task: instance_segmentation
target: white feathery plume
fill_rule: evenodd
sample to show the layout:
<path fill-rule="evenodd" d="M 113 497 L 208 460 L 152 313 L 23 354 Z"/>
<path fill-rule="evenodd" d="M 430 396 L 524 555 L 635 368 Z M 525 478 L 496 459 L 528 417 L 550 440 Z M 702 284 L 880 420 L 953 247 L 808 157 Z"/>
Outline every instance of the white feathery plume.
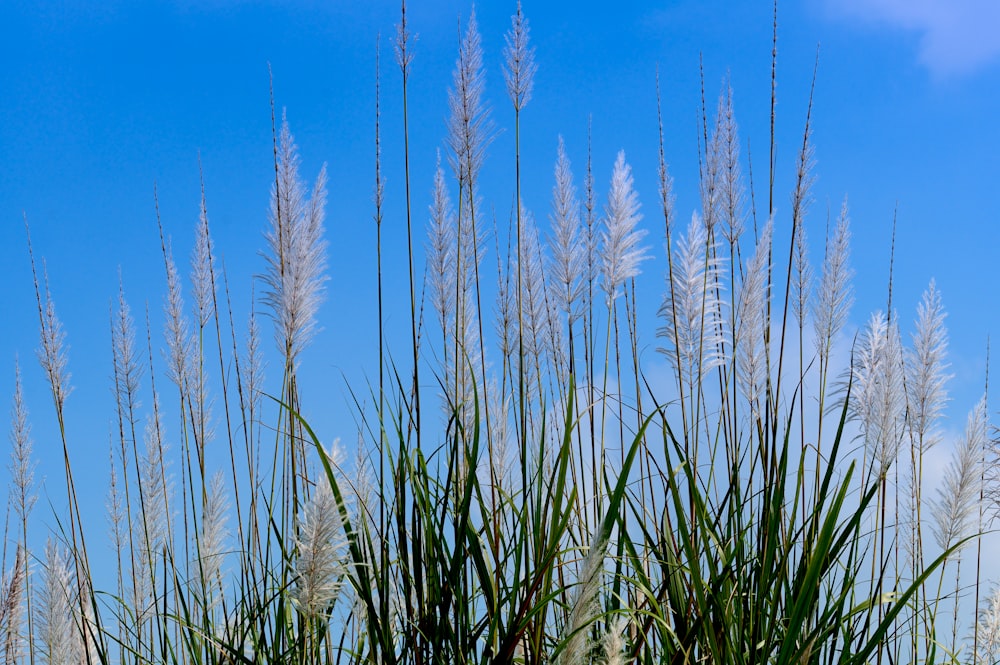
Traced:
<path fill-rule="evenodd" d="M 892 463 L 896 460 L 903 433 L 903 421 L 905 410 L 903 394 L 903 359 L 898 327 L 881 312 L 876 312 L 871 317 L 862 337 L 860 346 L 851 369 L 853 380 L 850 409 L 852 416 L 860 422 L 866 450 L 880 477 L 884 477 Z"/>
<path fill-rule="evenodd" d="M 397 25 L 397 33 L 394 42 L 394 53 L 396 61 L 403 75 L 404 81 L 408 78 L 409 68 L 412 61 L 413 55 L 409 48 L 411 40 L 416 42 L 417 36 L 410 33 L 407 26 L 406 13 L 406 4 L 404 0 L 402 2 L 402 15 L 400 24 Z"/>
<path fill-rule="evenodd" d="M 718 192 L 723 224 L 722 231 L 723 238 L 732 245 L 737 242 L 743 230 L 745 213 L 744 206 L 745 193 L 741 171 L 739 138 L 734 112 L 731 85 L 727 84 L 725 91 L 720 97 L 719 102 L 715 142 L 717 154 L 717 167 L 720 171 L 717 185 L 721 191 Z"/>
<path fill-rule="evenodd" d="M 430 207 L 430 221 L 428 229 L 427 256 L 428 272 L 430 285 L 431 301 L 443 331 L 447 332 L 452 318 L 454 302 L 455 259 L 455 222 L 454 213 L 447 191 L 439 153 L 434 179 L 433 202 Z"/>
<path fill-rule="evenodd" d="M 498 276 L 495 309 L 495 331 L 499 346 L 501 357 L 505 359 L 511 359 L 516 349 L 516 336 L 517 319 L 515 293 L 516 286 L 513 282 L 511 275 L 511 254 L 508 242 L 508 250 L 505 255 L 497 251 L 497 270 Z M 506 263 L 503 259 L 503 255 L 507 257 Z"/>
<path fill-rule="evenodd" d="M 558 297 L 552 293 L 555 287 L 548 283 L 550 278 L 545 276 L 546 287 L 544 292 L 545 310 L 547 321 L 548 338 L 547 349 L 549 357 L 550 367 L 562 377 L 560 386 L 568 386 L 568 344 L 563 342 L 565 333 L 560 324 L 561 311 L 556 301 Z M 541 243 L 537 247 L 537 253 L 544 270 L 546 264 Z M 561 422 L 558 413 L 555 421 Z"/>
<path fill-rule="evenodd" d="M 38 591 L 35 622 L 40 654 L 43 662 L 49 665 L 78 665 L 85 660 L 81 645 L 80 634 L 75 622 L 73 583 L 73 565 L 69 556 L 50 539 L 46 544 L 42 584 Z"/>
<path fill-rule="evenodd" d="M 452 369 L 449 398 L 444 405 L 449 415 L 456 406 L 462 406 L 464 424 L 470 432 L 474 413 L 471 403 L 474 386 L 484 385 L 477 373 L 481 367 L 481 338 L 479 334 L 476 278 L 478 271 L 478 263 L 484 255 L 480 248 L 485 237 L 473 227 L 471 202 L 467 196 L 462 199 L 463 211 L 458 219 L 456 262 L 455 274 L 459 284 L 454 283 L 451 295 L 453 303 L 452 320 L 449 324 Z M 454 384 L 457 375 L 459 385 Z"/>
<path fill-rule="evenodd" d="M 203 184 L 199 220 L 196 231 L 196 237 L 191 259 L 192 267 L 191 279 L 194 304 L 196 335 L 187 348 L 191 354 L 186 364 L 191 373 L 189 386 L 194 392 L 192 403 L 193 412 L 194 434 L 200 458 L 211 435 L 211 402 L 207 395 L 207 376 L 204 370 L 204 343 L 202 332 L 211 319 L 215 298 L 214 262 L 204 189 Z"/>
<path fill-rule="evenodd" d="M 122 555 L 125 550 L 125 544 L 128 537 L 126 529 L 126 518 L 122 496 L 118 488 L 119 481 L 115 462 L 114 443 L 109 436 L 109 468 L 110 472 L 108 493 L 106 499 L 107 516 L 109 529 L 108 533 L 120 564 Z M 118 581 L 122 583 L 121 571 L 120 567 Z"/>
<path fill-rule="evenodd" d="M 28 412 L 23 397 L 21 375 L 19 364 L 15 366 L 15 389 L 11 411 L 11 429 L 9 435 L 11 446 L 11 456 L 9 467 L 11 480 L 10 501 L 22 523 L 26 522 L 37 498 L 33 488 L 35 464 L 31 460 L 33 446 L 28 419 Z"/>
<path fill-rule="evenodd" d="M 117 313 L 113 320 L 112 331 L 112 342 L 116 398 L 121 413 L 131 418 L 134 411 L 139 406 L 138 395 L 142 374 L 142 365 L 139 352 L 136 347 L 134 323 L 127 300 L 125 299 L 123 285 L 119 275 L 119 292 Z M 128 419 L 128 425 L 134 425 L 132 421 Z"/>
<path fill-rule="evenodd" d="M 724 362 L 719 350 L 723 341 L 720 322 L 722 304 L 719 299 L 723 258 L 717 250 L 717 241 L 709 237 L 705 226 L 698 214 L 694 212 L 686 235 L 675 243 L 675 256 L 673 261 L 672 282 L 668 279 L 667 290 L 659 312 L 665 323 L 658 330 L 658 336 L 665 339 L 666 346 L 659 349 L 682 374 L 690 387 L 697 385 L 708 370 Z"/>
<path fill-rule="evenodd" d="M 546 349 L 546 342 L 549 338 L 548 319 L 546 307 L 545 279 L 538 233 L 531 213 L 522 207 L 521 213 L 522 227 L 522 256 L 524 263 L 521 269 L 522 281 L 522 293 L 521 297 L 523 311 L 522 322 L 523 326 L 524 362 L 530 366 L 525 368 L 524 373 L 526 383 L 525 390 L 530 394 L 534 393 L 537 387 L 536 382 L 541 380 L 539 369 Z"/>
<path fill-rule="evenodd" d="M 734 350 L 737 360 L 738 384 L 753 411 L 757 406 L 767 379 L 767 368 L 766 349 L 763 342 L 766 332 L 768 304 L 770 300 L 770 284 L 767 280 L 773 231 L 773 218 L 770 218 L 761 232 L 754 255 L 748 264 L 738 299 Z"/>
<path fill-rule="evenodd" d="M 322 475 L 300 515 L 297 534 L 295 540 L 297 555 L 294 566 L 296 578 L 293 597 L 300 611 L 308 618 L 315 618 L 324 613 L 337 596 L 345 573 L 343 550 L 346 545 L 339 509 L 327 479 Z"/>
<path fill-rule="evenodd" d="M 17 548 L 13 567 L 9 573 L 5 573 L 0 583 L 0 630 L 3 636 L 3 646 L 4 662 L 13 665 L 20 659 L 24 640 L 21 634 L 22 615 L 26 588 L 26 575 L 27 565 L 24 547 L 19 543 Z"/>
<path fill-rule="evenodd" d="M 15 365 L 15 388 L 11 410 L 11 426 L 9 438 L 11 444 L 10 473 L 10 503 L 21 522 L 21 529 L 15 565 L 17 569 L 13 574 L 10 592 L 6 602 L 0 602 L 0 612 L 7 603 L 7 636 L 5 642 L 6 663 L 16 663 L 19 656 L 21 646 L 20 626 L 21 602 L 27 591 L 28 576 L 27 561 L 27 530 L 28 518 L 37 499 L 34 488 L 34 464 L 32 460 L 33 443 L 31 437 L 27 408 L 24 402 L 20 368 L 16 360 Z M 27 606 L 30 612 L 30 599 Z"/>
<path fill-rule="evenodd" d="M 200 207 L 199 221 L 196 230 L 196 237 L 191 259 L 192 267 L 192 274 L 191 278 L 197 328 L 203 328 L 208 324 L 213 312 L 215 297 L 214 262 L 205 195 L 203 185 Z"/>
<path fill-rule="evenodd" d="M 983 396 L 968 416 L 964 434 L 945 472 L 943 484 L 939 489 L 938 499 L 932 505 L 933 531 L 938 546 L 944 551 L 970 534 L 979 496 L 982 472 L 981 461 L 985 447 L 989 441 L 989 418 L 986 397 Z"/>
<path fill-rule="evenodd" d="M 812 316 L 816 333 L 816 347 L 822 366 L 827 365 L 833 339 L 840 331 L 846 322 L 853 300 L 852 286 L 853 272 L 849 264 L 850 256 L 850 230 L 847 203 L 845 199 L 832 239 L 827 239 L 825 258 L 812 312 Z"/>
<path fill-rule="evenodd" d="M 808 309 L 812 277 L 812 271 L 808 257 L 808 244 L 805 226 L 800 220 L 795 229 L 794 247 L 792 257 L 793 264 L 792 285 L 790 296 L 793 304 L 791 308 L 796 322 L 801 326 L 804 326 Z"/>
<path fill-rule="evenodd" d="M 297 364 L 298 355 L 317 330 L 315 317 L 323 297 L 326 265 L 326 241 L 324 237 L 324 226 L 326 195 L 326 167 L 321 168 L 308 201 L 299 174 L 299 155 L 284 114 L 279 135 L 277 184 L 272 192 L 270 214 L 271 227 L 266 236 L 268 251 L 266 258 L 267 268 L 263 277 L 265 288 L 262 301 L 269 307 L 276 326 L 276 341 L 287 362 L 294 368 Z"/>
<path fill-rule="evenodd" d="M 182 390 L 187 390 L 191 359 L 193 351 L 189 325 L 184 309 L 181 281 L 173 258 L 168 239 L 164 241 L 163 247 L 168 289 L 165 307 L 167 318 L 165 329 L 169 358 L 167 373 L 170 380 Z"/>
<path fill-rule="evenodd" d="M 513 493 L 517 474 L 513 473 L 516 448 L 510 418 L 512 399 L 511 395 L 503 395 L 497 390 L 492 390 L 488 393 L 493 402 L 491 406 L 491 413 L 498 414 L 495 426 L 492 433 L 494 447 L 488 461 L 491 468 L 491 482 L 495 479 L 497 488 L 509 493 Z M 492 505 L 494 496 L 492 492 L 486 494 L 486 499 L 491 502 L 492 509 L 497 510 L 499 506 Z"/>
<path fill-rule="evenodd" d="M 883 312 L 879 311 L 872 314 L 860 339 L 860 344 L 854 354 L 853 365 L 850 369 L 852 382 L 850 410 L 851 416 L 861 424 L 861 435 L 865 440 L 866 449 L 875 443 L 869 444 L 869 438 L 878 435 L 873 433 L 877 421 L 878 393 L 880 386 L 880 369 L 883 356 L 882 348 L 886 343 L 888 322 Z"/>
<path fill-rule="evenodd" d="M 811 140 L 812 132 L 810 124 L 812 99 L 810 94 L 809 108 L 803 141 L 797 162 L 796 185 L 792 195 L 792 207 L 793 217 L 801 223 L 804 218 L 808 208 L 812 201 L 812 187 L 815 182 L 814 168 L 815 164 L 815 153 L 814 146 Z"/>
<path fill-rule="evenodd" d="M 248 321 L 246 347 L 246 364 L 247 390 L 249 397 L 248 402 L 251 415 L 258 412 L 260 402 L 263 396 L 264 374 L 264 362 L 260 349 L 260 330 L 255 309 L 251 308 Z M 252 426 L 253 418 L 249 426 Z"/>
<path fill-rule="evenodd" d="M 152 611 L 156 566 L 163 548 L 169 543 L 169 513 L 170 497 L 172 490 L 170 480 L 166 473 L 166 448 L 160 423 L 156 420 L 159 409 L 154 405 L 154 413 L 147 420 L 144 433 L 144 448 L 139 469 L 141 483 L 140 487 L 142 511 L 133 515 L 134 524 L 132 530 L 138 549 L 137 574 L 133 575 L 135 587 L 132 600 L 137 619 L 141 623 Z M 154 393 L 154 404 L 158 398 Z"/>
<path fill-rule="evenodd" d="M 453 87 L 449 90 L 448 101 L 450 113 L 447 125 L 450 154 L 449 160 L 459 182 L 465 187 L 478 173 L 493 131 L 488 109 L 483 102 L 485 79 L 483 67 L 481 43 L 474 7 L 469 18 L 466 30 L 460 44 L 459 55 L 453 75 Z"/>
<path fill-rule="evenodd" d="M 351 496 L 354 504 L 353 518 L 359 523 L 366 522 L 373 524 L 371 517 L 377 509 L 377 505 L 375 493 L 375 473 L 371 455 L 367 450 L 367 445 L 363 432 L 359 431 L 354 462 L 354 476 L 350 483 Z M 321 473 L 319 482 L 324 482 L 324 478 Z M 335 450 L 334 454 L 339 454 Z"/>
<path fill-rule="evenodd" d="M 68 369 L 68 349 L 65 343 L 65 334 L 61 322 L 56 315 L 55 308 L 49 289 L 47 271 L 43 263 L 44 285 L 45 289 L 44 308 L 44 316 L 42 321 L 41 338 L 42 345 L 38 352 L 39 361 L 45 372 L 50 386 L 60 419 L 65 401 L 72 389 L 69 384 L 70 376 Z M 43 303 L 39 301 L 39 308 Z"/>
<path fill-rule="evenodd" d="M 704 160 L 699 159 L 700 172 L 699 177 L 699 186 L 702 209 L 702 218 L 710 236 L 716 237 L 715 228 L 719 220 L 719 210 L 721 202 L 720 181 L 721 162 L 723 151 L 722 140 L 723 132 L 722 128 L 724 116 L 721 111 L 723 96 L 720 95 L 720 111 L 717 115 L 710 139 L 706 136 Z M 705 114 L 703 97 L 702 119 L 703 132 L 707 127 L 707 118 Z"/>
<path fill-rule="evenodd" d="M 511 99 L 516 111 L 521 111 L 530 100 L 533 86 L 533 77 L 537 70 L 537 65 L 534 59 L 534 48 L 529 46 L 530 29 L 527 20 L 523 14 L 520 0 L 518 0 L 516 12 L 512 17 L 512 26 L 505 36 L 505 47 L 503 51 L 504 61 L 504 75 L 508 94 Z"/>
<path fill-rule="evenodd" d="M 1000 586 L 997 586 L 986 601 L 986 607 L 978 609 L 976 618 L 977 622 L 978 642 L 976 651 L 973 655 L 973 664 L 978 665 L 994 665 L 1000 657 Z"/>
<path fill-rule="evenodd" d="M 886 343 L 883 349 L 884 353 L 881 365 L 882 383 L 880 406 L 880 460 L 884 474 L 896 460 L 904 434 L 906 405 L 905 404 L 903 351 L 900 333 L 894 315 L 888 326 Z"/>
<path fill-rule="evenodd" d="M 811 134 L 808 115 L 804 138 L 798 161 L 796 180 L 796 186 L 792 195 L 792 213 L 794 228 L 793 274 L 791 288 L 791 297 L 794 304 L 792 310 L 797 322 L 802 325 L 806 317 L 811 277 L 807 251 L 808 246 L 804 222 L 807 210 L 812 201 L 811 189 L 815 179 L 813 173 L 814 161 L 814 149 L 810 140 Z"/>
<path fill-rule="evenodd" d="M 552 255 L 550 271 L 555 301 L 568 318 L 568 323 L 571 327 L 575 319 L 580 313 L 579 301 L 585 286 L 583 278 L 586 248 L 581 229 L 580 206 L 573 183 L 573 177 L 562 137 L 558 139 L 557 159 L 555 169 L 555 184 L 553 188 L 551 221 L 552 233 L 550 244 Z"/>
<path fill-rule="evenodd" d="M 640 247 L 639 243 L 646 234 L 646 230 L 635 228 L 642 217 L 638 197 L 634 189 L 631 168 L 626 162 L 624 151 L 619 151 L 613 171 L 605 214 L 605 227 L 601 235 L 603 245 L 602 258 L 603 287 L 606 293 L 609 306 L 622 293 L 618 290 L 627 280 L 638 275 L 640 262 L 648 258 L 645 247 Z"/>
<path fill-rule="evenodd" d="M 935 428 L 936 422 L 942 415 L 948 401 L 946 386 L 950 376 L 947 372 L 948 365 L 946 361 L 948 338 L 944 323 L 946 316 L 936 284 L 932 279 L 917 309 L 916 331 L 912 334 L 912 348 L 905 353 L 907 405 L 907 418 L 913 446 L 923 454 L 939 441 L 939 434 Z"/>
<path fill-rule="evenodd" d="M 449 116 L 447 120 L 449 160 L 460 189 L 456 245 L 456 276 L 453 347 L 454 379 L 450 381 L 449 409 L 461 406 L 465 423 L 470 426 L 474 411 L 469 404 L 474 383 L 485 385 L 475 375 L 477 367 L 482 367 L 481 330 L 479 315 L 479 291 L 478 272 L 482 254 L 480 250 L 481 230 L 477 228 L 474 213 L 478 205 L 475 182 L 484 158 L 486 147 L 492 138 L 493 130 L 488 108 L 483 99 L 485 84 L 481 44 L 474 7 L 459 45 L 459 54 L 453 75 L 453 85 L 448 94 Z"/>
<path fill-rule="evenodd" d="M 203 509 L 203 515 L 199 542 L 200 566 L 204 595 L 202 599 L 208 610 L 221 602 L 223 568 L 225 560 L 226 544 L 229 535 L 226 522 L 229 506 L 227 496 L 225 478 L 221 471 L 217 471 L 212 478 Z"/>
<path fill-rule="evenodd" d="M 625 650 L 627 646 L 625 636 L 630 620 L 628 614 L 620 614 L 606 625 L 602 641 L 603 665 L 625 665 Z"/>
<path fill-rule="evenodd" d="M 659 134 L 658 159 L 658 191 L 660 195 L 660 201 L 664 219 L 665 234 L 669 237 L 672 232 L 672 228 L 675 216 L 674 211 L 675 198 L 673 192 L 673 179 L 669 172 L 665 156 L 662 118 L 660 110 L 659 75 L 657 71 L 656 85 L 657 89 L 657 110 Z"/>
<path fill-rule="evenodd" d="M 162 426 L 156 420 L 154 415 L 147 420 L 144 436 L 144 453 L 141 468 L 142 482 L 141 486 L 143 513 L 141 517 L 143 523 L 138 530 L 149 541 L 143 543 L 143 550 L 149 564 L 156 561 L 160 548 L 168 542 L 168 515 L 171 490 L 169 478 L 166 473 L 166 458 L 165 453 L 168 447 L 162 438 Z"/>
<path fill-rule="evenodd" d="M 600 613 L 598 598 L 601 586 L 607 542 L 602 539 L 595 539 L 583 564 L 575 589 L 568 619 L 564 627 L 560 642 L 565 642 L 564 650 L 558 655 L 556 665 L 574 665 L 585 662 L 590 651 L 591 645 L 588 627 Z"/>
<path fill-rule="evenodd" d="M 101 662 L 99 655 L 99 647 L 97 634 L 99 629 L 94 611 L 93 600 L 94 596 L 92 587 L 85 581 L 77 586 L 80 597 L 74 605 L 78 644 L 81 654 L 80 663 L 90 665 L 96 665 Z"/>

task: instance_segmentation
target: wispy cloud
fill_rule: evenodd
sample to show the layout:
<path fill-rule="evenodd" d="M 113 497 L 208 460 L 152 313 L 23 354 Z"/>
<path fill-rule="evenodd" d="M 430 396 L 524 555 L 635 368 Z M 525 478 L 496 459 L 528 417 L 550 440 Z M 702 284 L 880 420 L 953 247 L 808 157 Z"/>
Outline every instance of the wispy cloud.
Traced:
<path fill-rule="evenodd" d="M 837 15 L 912 31 L 919 32 L 919 60 L 936 77 L 943 78 L 966 74 L 1000 60 L 1000 3 L 995 0 L 826 0 L 828 7 Z"/>

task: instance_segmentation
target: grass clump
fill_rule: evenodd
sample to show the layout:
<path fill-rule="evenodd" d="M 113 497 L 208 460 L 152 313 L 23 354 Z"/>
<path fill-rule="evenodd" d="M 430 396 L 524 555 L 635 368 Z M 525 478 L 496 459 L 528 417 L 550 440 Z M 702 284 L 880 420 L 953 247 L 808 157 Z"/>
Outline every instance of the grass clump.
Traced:
<path fill-rule="evenodd" d="M 407 96 L 413 52 L 404 6 L 395 46 L 402 87 L 411 346 L 397 365 L 383 335 L 381 72 L 376 73 L 375 209 L 378 294 L 378 382 L 367 397 L 355 390 L 361 424 L 354 462 L 309 427 L 299 378 L 327 285 L 326 170 L 307 188 L 289 123 L 271 108 L 274 174 L 260 287 L 246 328 L 235 326 L 226 271 L 216 259 L 203 186 L 190 283 L 192 320 L 168 236 L 156 215 L 166 277 L 164 369 L 158 368 L 148 313 L 142 340 L 122 288 L 110 316 L 116 413 L 111 438 L 108 508 L 115 580 L 95 579 L 75 486 L 63 410 L 70 388 L 65 340 L 44 270 L 35 280 L 44 368 L 62 439 L 68 511 L 40 556 L 27 540 L 35 493 L 30 432 L 18 371 L 11 426 L 14 527 L 4 533 L 15 553 L 0 586 L 0 631 L 6 663 L 79 663 L 752 663 L 987 662 L 997 650 L 996 598 L 972 621 L 961 621 L 962 564 L 970 538 L 986 527 L 979 503 L 995 481 L 986 474 L 989 422 L 985 398 L 976 408 L 939 494 L 925 497 L 924 455 L 940 441 L 948 375 L 943 305 L 933 281 L 919 309 L 911 347 L 905 347 L 895 311 L 874 314 L 852 346 L 843 340 L 853 298 L 848 205 L 826 237 L 823 264 L 810 267 L 805 226 L 812 176 L 811 98 L 796 166 L 790 217 L 774 212 L 773 134 L 767 215 L 758 220 L 753 184 L 744 179 L 732 90 L 726 82 L 713 118 L 703 104 L 699 128 L 699 208 L 685 225 L 676 210 L 660 121 L 657 224 L 664 225 L 663 299 L 640 313 L 636 277 L 654 262 L 630 164 L 619 151 L 603 205 L 588 152 L 582 189 L 577 188 L 567 145 L 558 138 L 549 235 L 540 229 L 521 197 L 521 131 L 537 71 L 528 23 L 518 3 L 504 50 L 506 87 L 514 112 L 514 195 L 508 231 L 488 222 L 479 177 L 495 128 L 485 96 L 483 56 L 474 12 L 463 30 L 448 103 L 445 170 L 439 155 L 430 202 L 423 285 L 413 247 Z M 659 351 L 669 379 L 652 382 L 638 341 L 648 313 L 655 313 Z M 264 350 L 259 315 L 272 319 L 276 352 Z M 265 357 L 277 358 L 280 380 L 265 380 Z M 776 245 L 777 229 L 787 229 L 788 251 Z M 164 384 L 176 412 L 161 408 Z M 850 346 L 850 360 L 838 365 L 838 350 Z"/>

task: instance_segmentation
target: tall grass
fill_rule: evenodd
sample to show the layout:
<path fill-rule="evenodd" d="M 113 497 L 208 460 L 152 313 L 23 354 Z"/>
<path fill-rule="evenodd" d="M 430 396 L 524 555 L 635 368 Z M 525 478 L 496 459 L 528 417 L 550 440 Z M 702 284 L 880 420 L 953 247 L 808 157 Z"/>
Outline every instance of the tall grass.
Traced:
<path fill-rule="evenodd" d="M 734 91 L 725 81 L 714 118 L 701 99 L 698 211 L 677 211 L 659 116 L 659 206 L 644 209 L 625 153 L 619 151 L 603 198 L 588 154 L 581 191 L 566 144 L 557 139 L 548 232 L 521 200 L 521 124 L 532 122 L 530 101 L 536 67 L 527 19 L 518 3 L 506 41 L 504 73 L 512 110 L 492 112 L 485 99 L 484 59 L 474 12 L 464 26 L 450 92 L 444 170 L 440 155 L 429 201 L 423 285 L 414 272 L 407 96 L 415 54 L 403 4 L 394 47 L 402 82 L 405 192 L 387 191 L 382 174 L 382 73 L 376 65 L 374 211 L 378 293 L 378 384 L 355 392 L 361 426 L 353 462 L 303 418 L 302 353 L 313 340 L 326 283 L 326 170 L 308 188 L 288 120 L 271 106 L 274 175 L 261 276 L 247 327 L 235 326 L 226 268 L 216 257 L 203 185 L 190 281 L 183 280 L 155 207 L 165 278 L 162 373 L 148 310 L 137 328 L 123 285 L 109 313 L 115 426 L 111 430 L 108 514 L 115 579 L 95 579 L 75 490 L 63 407 L 71 391 L 65 340 L 44 271 L 35 274 L 43 374 L 50 388 L 62 442 L 68 511 L 42 550 L 27 540 L 35 501 L 31 436 L 18 368 L 11 419 L 11 502 L 16 523 L 5 528 L 0 624 L 4 663 L 37 663 L 741 663 L 994 662 L 1000 645 L 997 594 L 971 614 L 962 569 L 971 567 L 969 541 L 988 526 L 979 502 L 996 491 L 986 398 L 975 407 L 942 486 L 928 497 L 924 455 L 941 441 L 948 372 L 944 306 L 933 281 L 919 307 L 911 346 L 906 348 L 895 311 L 875 313 L 853 342 L 846 337 L 852 302 L 849 207 L 825 231 L 823 261 L 810 265 L 806 227 L 812 181 L 811 95 L 797 158 L 790 216 L 775 209 L 775 37 L 767 217 L 757 220 L 754 185 L 744 177 Z M 385 196 L 406 196 L 411 348 L 394 355 L 384 341 L 382 227 Z M 501 112 L 514 127 L 514 180 L 510 224 L 489 223 L 480 185 L 481 168 Z M 638 335 L 654 318 L 667 381 L 651 380 Z M 652 268 L 664 274 L 663 299 L 640 306 L 635 277 Z M 654 257 L 647 237 L 661 222 L 666 255 Z M 275 351 L 265 353 L 259 317 L 272 321 Z M 160 389 L 176 392 L 176 413 L 162 409 Z M 264 378 L 264 357 L 276 358 L 276 376 Z"/>

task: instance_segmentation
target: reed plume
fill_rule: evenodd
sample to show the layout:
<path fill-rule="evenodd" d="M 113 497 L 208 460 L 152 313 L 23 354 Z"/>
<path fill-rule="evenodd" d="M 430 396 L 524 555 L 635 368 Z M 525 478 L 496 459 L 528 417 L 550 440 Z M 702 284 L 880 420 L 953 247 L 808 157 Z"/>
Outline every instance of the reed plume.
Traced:
<path fill-rule="evenodd" d="M 624 151 L 619 151 L 614 167 L 605 211 L 604 228 L 601 233 L 602 255 L 602 284 L 609 304 L 623 293 L 619 290 L 626 281 L 638 275 L 640 263 L 648 257 L 646 248 L 639 245 L 648 231 L 636 228 L 643 215 L 639 212 L 640 204 L 634 188 L 631 167 L 626 163 Z"/>
<path fill-rule="evenodd" d="M 324 294 L 326 277 L 326 245 L 324 226 L 326 198 L 326 168 L 322 167 L 308 198 L 299 174 L 300 157 L 287 121 L 283 114 L 278 144 L 276 184 L 272 192 L 269 216 L 270 228 L 266 235 L 268 250 L 265 257 L 267 267 L 263 279 L 264 286 L 263 301 L 274 320 L 276 341 L 290 369 L 296 368 L 301 352 L 317 331 L 316 315 Z"/>
<path fill-rule="evenodd" d="M 761 400 L 766 387 L 768 366 L 764 341 L 767 333 L 769 303 L 771 298 L 770 283 L 767 278 L 772 247 L 773 220 L 768 220 L 760 234 L 754 254 L 747 266 L 738 298 L 736 321 L 736 336 L 733 347 L 737 362 L 737 383 L 751 409 L 752 418 L 761 414 Z"/>
<path fill-rule="evenodd" d="M 560 641 L 564 646 L 557 659 L 557 665 L 572 665 L 587 662 L 593 646 L 589 629 L 592 623 L 600 613 L 599 595 L 601 588 L 607 542 L 597 536 L 591 544 L 589 551 L 583 562 L 569 609 L 569 616 L 563 628 Z"/>
<path fill-rule="evenodd" d="M 561 135 L 558 141 L 555 180 L 552 192 L 552 212 L 550 216 L 552 233 L 549 245 L 551 249 L 550 271 L 554 297 L 554 301 L 567 318 L 567 327 L 571 329 L 576 318 L 580 317 L 583 293 L 586 285 L 583 279 L 586 259 L 586 250 L 584 234 L 581 228 L 580 203 L 577 198 L 570 164 Z"/>
<path fill-rule="evenodd" d="M 25 640 L 21 632 L 27 592 L 28 565 L 24 548 L 19 542 L 12 569 L 4 574 L 0 580 L 0 636 L 3 640 L 2 646 L 4 657 L 3 662 L 13 665 L 17 663 L 22 656 Z"/>
<path fill-rule="evenodd" d="M 78 665 L 85 661 L 79 629 L 75 624 L 77 613 L 73 610 L 76 599 L 72 560 L 51 538 L 46 545 L 43 578 L 38 595 L 36 623 L 39 642 L 39 653 L 45 665 Z"/>
<path fill-rule="evenodd" d="M 338 595 L 345 569 L 343 561 L 346 542 L 336 500 L 328 483 L 322 480 L 316 486 L 298 518 L 298 530 L 295 539 L 296 550 L 294 598 L 299 609 L 305 617 L 315 619 L 327 611 Z"/>

